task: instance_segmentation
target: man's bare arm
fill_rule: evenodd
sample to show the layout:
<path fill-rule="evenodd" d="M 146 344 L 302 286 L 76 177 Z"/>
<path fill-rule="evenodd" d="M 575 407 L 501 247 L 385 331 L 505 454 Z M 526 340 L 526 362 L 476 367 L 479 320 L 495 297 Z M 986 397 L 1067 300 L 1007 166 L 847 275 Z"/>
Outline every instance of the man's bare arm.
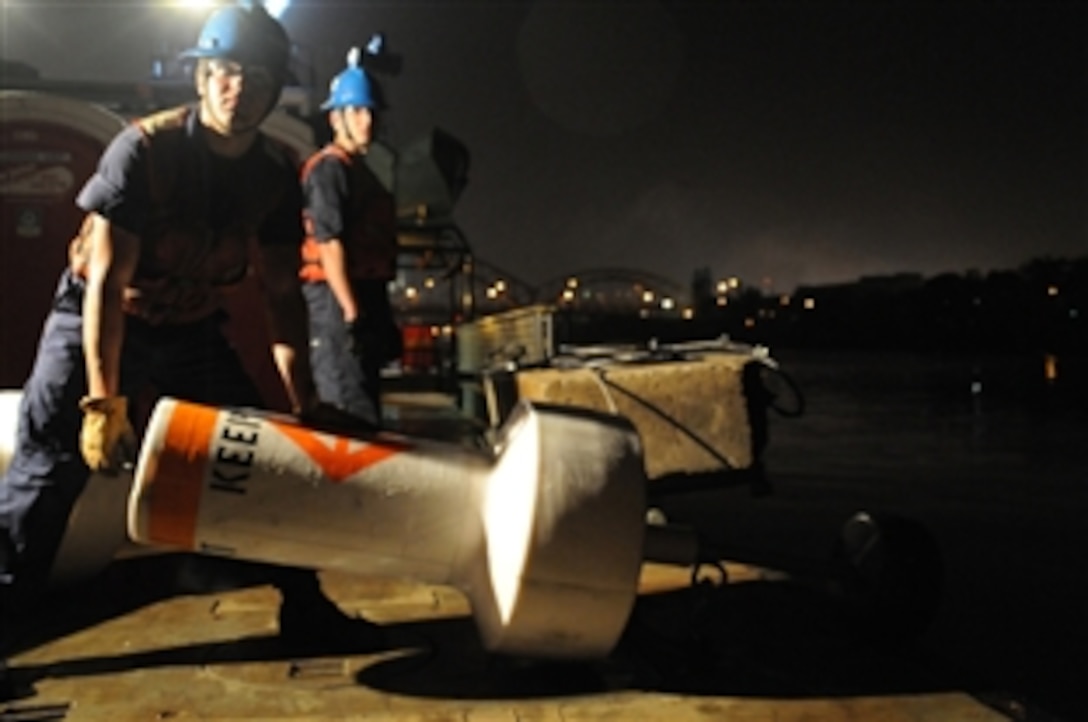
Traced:
<path fill-rule="evenodd" d="M 342 310 L 345 322 L 352 323 L 357 319 L 359 312 L 347 273 L 346 260 L 343 245 L 339 239 L 332 239 L 318 244 L 321 263 L 326 277 L 327 282 Z"/>
<path fill-rule="evenodd" d="M 272 348 L 272 354 L 294 413 L 298 414 L 313 409 L 318 401 L 309 358 L 309 337 L 307 313 L 298 276 L 299 252 L 297 247 L 283 246 L 262 249 L 259 266 L 261 286 L 265 298 Z"/>
<path fill-rule="evenodd" d="M 83 310 L 83 338 L 89 398 L 113 397 L 119 394 L 121 350 L 124 338 L 124 318 L 122 306 L 125 289 L 130 285 L 139 259 L 140 247 L 138 238 L 133 234 L 118 228 L 105 218 L 93 213 L 87 241 L 90 245 Z"/>

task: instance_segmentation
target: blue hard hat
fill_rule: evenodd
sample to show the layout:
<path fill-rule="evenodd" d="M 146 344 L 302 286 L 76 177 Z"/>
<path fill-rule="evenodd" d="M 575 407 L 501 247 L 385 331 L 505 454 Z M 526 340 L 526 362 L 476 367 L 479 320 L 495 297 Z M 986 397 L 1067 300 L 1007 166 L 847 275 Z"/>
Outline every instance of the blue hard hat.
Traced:
<path fill-rule="evenodd" d="M 380 86 L 359 66 L 361 56 L 359 48 L 353 47 L 349 52 L 347 58 L 348 67 L 333 78 L 330 84 L 330 93 L 328 98 L 320 107 L 325 110 L 341 109 L 351 107 L 360 107 L 375 109 L 382 107 Z"/>
<path fill-rule="evenodd" d="M 243 64 L 262 65 L 278 78 L 283 78 L 286 74 L 290 50 L 290 41 L 282 25 L 269 15 L 261 2 L 254 0 L 241 0 L 238 4 L 221 8 L 215 11 L 204 24 L 195 46 L 181 53 L 181 58 L 227 58 Z"/>

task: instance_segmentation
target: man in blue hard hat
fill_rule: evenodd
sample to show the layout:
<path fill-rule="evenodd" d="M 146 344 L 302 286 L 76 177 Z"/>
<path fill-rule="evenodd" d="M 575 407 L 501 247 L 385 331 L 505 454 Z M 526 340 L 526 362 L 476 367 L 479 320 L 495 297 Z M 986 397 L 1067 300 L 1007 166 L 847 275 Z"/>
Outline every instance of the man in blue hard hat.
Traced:
<path fill-rule="evenodd" d="M 265 296 L 273 356 L 294 413 L 319 423 L 344 423 L 347 415 L 320 401 L 310 370 L 306 310 L 298 277 L 302 206 L 296 168 L 257 128 L 276 105 L 288 69 L 289 41 L 284 29 L 257 2 L 222 7 L 207 19 L 196 45 L 182 55 L 195 60 L 196 106 L 171 109 L 134 121 L 111 142 L 75 201 L 86 212 L 44 327 L 35 364 L 23 391 L 15 452 L 0 489 L 0 633 L 11 634 L 14 609 L 43 591 L 70 513 L 91 472 L 114 472 L 131 459 L 135 438 L 129 418 L 129 399 L 153 392 L 215 405 L 262 406 L 259 392 L 223 333 L 221 294 L 256 272 Z M 312 647 L 326 642 L 374 644 L 376 627 L 345 616 L 323 593 L 313 571 L 238 562 L 248 581 L 265 578 L 281 590 L 280 635 L 292 647 Z"/>
<path fill-rule="evenodd" d="M 396 273 L 397 248 L 394 198 L 368 166 L 365 157 L 373 137 L 377 111 L 382 107 L 379 85 L 361 66 L 359 48 L 349 51 L 347 68 L 333 79 L 328 98 L 323 105 L 333 134 L 332 141 L 308 159 L 302 170 L 306 237 L 300 274 L 309 311 L 311 338 L 311 359 L 320 396 L 344 410 L 379 425 L 381 421 L 380 374 L 383 364 L 400 354 L 400 332 L 395 323 L 388 294 L 388 285 Z"/>

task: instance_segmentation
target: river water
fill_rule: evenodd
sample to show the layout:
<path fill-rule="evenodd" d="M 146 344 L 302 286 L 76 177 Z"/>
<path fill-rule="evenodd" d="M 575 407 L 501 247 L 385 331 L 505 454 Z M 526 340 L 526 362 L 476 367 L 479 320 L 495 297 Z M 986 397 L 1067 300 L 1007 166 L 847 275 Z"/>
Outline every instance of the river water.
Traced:
<path fill-rule="evenodd" d="M 1082 700 L 1088 688 L 1088 523 L 1088 359 L 1044 356 L 958 356 L 930 354 L 793 351 L 771 352 L 803 394 L 805 412 L 795 419 L 772 414 L 765 464 L 775 493 L 761 498 L 742 493 L 714 512 L 730 538 L 745 546 L 810 557 L 830 548 L 841 523 L 856 510 L 893 512 L 923 523 L 939 545 L 945 569 L 945 586 L 936 620 L 922 641 L 918 664 L 941 670 L 935 678 L 950 689 L 966 690 L 1018 719 L 1088 719 L 1088 703 Z"/>

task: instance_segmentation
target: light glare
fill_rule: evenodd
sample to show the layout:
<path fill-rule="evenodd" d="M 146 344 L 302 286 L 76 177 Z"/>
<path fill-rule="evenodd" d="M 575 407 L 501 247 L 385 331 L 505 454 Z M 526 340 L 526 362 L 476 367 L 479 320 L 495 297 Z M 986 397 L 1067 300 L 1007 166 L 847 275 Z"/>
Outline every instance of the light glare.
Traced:
<path fill-rule="evenodd" d="M 226 4 L 219 0 L 174 0 L 173 5 L 184 10 L 202 11 Z M 268 13 L 273 17 L 279 19 L 283 14 L 290 4 L 290 0 L 265 0 L 264 5 Z"/>
<path fill-rule="evenodd" d="M 212 7 L 217 4 L 214 0 L 175 0 L 173 4 L 176 7 L 187 10 L 203 10 Z"/>
<path fill-rule="evenodd" d="M 280 18 L 290 4 L 290 0 L 268 0 L 265 4 L 265 6 L 270 15 L 275 18 Z"/>

